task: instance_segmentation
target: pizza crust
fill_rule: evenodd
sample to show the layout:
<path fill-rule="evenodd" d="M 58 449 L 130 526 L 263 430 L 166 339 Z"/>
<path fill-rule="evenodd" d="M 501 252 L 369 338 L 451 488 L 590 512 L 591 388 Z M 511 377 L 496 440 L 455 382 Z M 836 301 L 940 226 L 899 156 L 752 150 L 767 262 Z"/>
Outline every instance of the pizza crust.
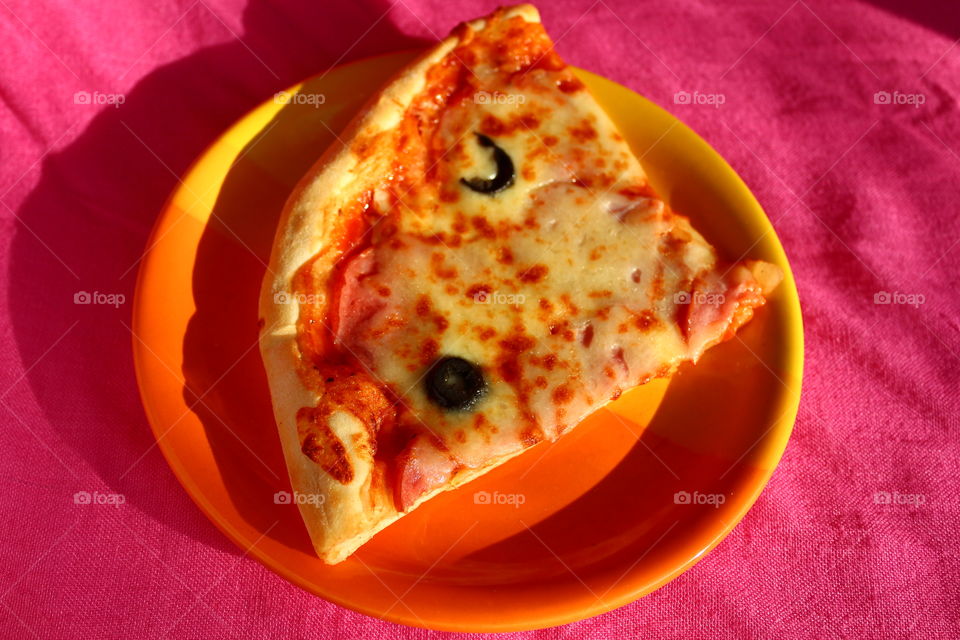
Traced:
<path fill-rule="evenodd" d="M 269 383 L 276 420 L 293 490 L 303 495 L 322 496 L 320 500 L 298 504 L 318 556 L 330 565 L 342 561 L 370 538 L 403 515 L 394 506 L 390 494 L 371 484 L 374 468 L 372 458 L 361 451 L 370 436 L 358 419 L 347 412 L 338 412 L 330 418 L 330 428 L 346 447 L 346 454 L 354 472 L 352 480 L 342 485 L 302 452 L 296 416 L 301 408 L 317 406 L 321 394 L 305 385 L 300 373 L 301 355 L 297 339 L 298 303 L 277 303 L 278 295 L 295 301 L 294 280 L 302 265 L 315 258 L 313 274 L 329 274 L 340 255 L 333 251 L 321 255 L 321 250 L 335 239 L 345 223 L 337 214 L 361 193 L 373 186 L 388 169 L 383 163 L 391 160 L 391 134 L 414 99 L 425 88 L 427 71 L 457 47 L 465 30 L 461 28 L 399 72 L 365 107 L 297 185 L 286 204 L 280 218 L 267 273 L 262 284 L 259 307 L 261 321 L 260 348 Z M 458 487 L 518 455 L 523 450 L 496 459 L 483 466 L 457 474 L 452 482 L 417 499 L 410 511 L 444 490 Z M 531 4 L 506 8 L 504 17 L 519 16 L 531 24 L 540 22 L 539 13 Z M 485 18 L 466 23 L 472 32 L 485 29 Z M 364 155 L 357 154 L 356 142 L 364 141 Z"/>

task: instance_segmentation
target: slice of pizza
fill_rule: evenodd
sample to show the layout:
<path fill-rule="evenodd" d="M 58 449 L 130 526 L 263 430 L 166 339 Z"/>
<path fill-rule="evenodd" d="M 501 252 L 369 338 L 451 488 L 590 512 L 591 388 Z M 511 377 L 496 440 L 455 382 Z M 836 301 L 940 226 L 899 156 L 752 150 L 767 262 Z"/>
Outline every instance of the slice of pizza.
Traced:
<path fill-rule="evenodd" d="M 733 335 L 781 278 L 778 267 L 762 262 L 722 263 L 711 245 L 654 193 L 636 156 L 584 85 L 556 54 L 533 6 L 520 4 L 456 27 L 450 36 L 404 69 L 376 95 L 295 189 L 282 215 L 260 301 L 262 352 L 293 490 L 318 497 L 298 502 L 319 557 L 330 564 L 342 561 L 376 533 L 430 498 L 486 473 L 539 442 L 555 440 L 624 390 L 670 374 L 683 362 L 696 361 L 706 348 Z"/>

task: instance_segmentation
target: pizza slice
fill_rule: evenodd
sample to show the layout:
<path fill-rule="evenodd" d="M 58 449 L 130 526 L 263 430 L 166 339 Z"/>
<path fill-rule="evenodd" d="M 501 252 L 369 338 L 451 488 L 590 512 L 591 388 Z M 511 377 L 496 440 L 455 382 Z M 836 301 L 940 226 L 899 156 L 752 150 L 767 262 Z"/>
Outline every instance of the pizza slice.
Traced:
<path fill-rule="evenodd" d="M 555 440 L 622 391 L 671 374 L 683 362 L 696 361 L 706 348 L 733 335 L 781 278 L 778 267 L 762 262 L 722 263 L 711 245 L 654 193 L 639 162 L 604 111 L 554 50 L 534 7 L 520 4 L 456 27 L 451 35 L 403 70 L 377 94 L 296 188 L 282 215 L 260 301 L 262 351 L 291 482 L 297 492 L 322 496 L 299 505 L 319 557 L 330 564 L 342 561 L 377 532 L 434 496 L 486 473 L 539 442 Z"/>

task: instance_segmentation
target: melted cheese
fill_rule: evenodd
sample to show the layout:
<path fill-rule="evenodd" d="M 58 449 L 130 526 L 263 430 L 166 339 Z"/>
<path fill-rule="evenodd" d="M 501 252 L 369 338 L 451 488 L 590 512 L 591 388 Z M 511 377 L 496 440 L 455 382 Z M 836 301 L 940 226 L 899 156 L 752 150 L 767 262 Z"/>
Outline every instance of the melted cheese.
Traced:
<path fill-rule="evenodd" d="M 621 391 L 671 373 L 682 361 L 696 360 L 705 348 L 729 335 L 764 299 L 747 268 L 720 269 L 714 251 L 693 228 L 653 193 L 641 165 L 600 106 L 556 55 L 541 25 L 516 18 L 493 20 L 478 34 L 463 26 L 461 45 L 427 73 L 427 86 L 389 136 L 396 153 L 389 170 L 358 200 L 367 227 L 330 278 L 332 304 L 321 322 L 302 306 L 298 336 L 314 376 L 325 380 L 325 398 L 340 388 L 353 389 L 352 375 L 379 401 L 358 400 L 352 392 L 332 404 L 357 416 L 371 434 L 371 453 L 380 459 L 399 511 L 464 469 L 480 469 L 543 439 L 554 439 Z M 480 366 L 487 384 L 486 394 L 468 411 L 445 411 L 428 400 L 424 378 L 430 366 L 443 356 L 459 356 Z M 495 194 L 477 193 L 462 180 L 492 178 L 497 171 L 491 147 L 480 144 L 482 133 L 510 156 L 516 172 L 512 185 Z M 304 423 L 304 453 L 321 465 L 335 444 L 311 424 Z M 316 332 L 331 331 L 339 364 L 322 367 L 330 342 Z"/>
<path fill-rule="evenodd" d="M 372 197 L 380 218 L 372 228 L 370 247 L 358 256 L 341 299 L 338 341 L 401 399 L 404 420 L 434 434 L 456 461 L 473 468 L 545 438 L 553 439 L 625 389 L 671 372 L 679 362 L 698 356 L 678 322 L 678 293 L 690 291 L 694 278 L 715 268 L 715 253 L 687 223 L 653 195 L 643 169 L 608 117 L 568 69 L 535 69 L 519 74 L 476 63 L 467 82 L 473 93 L 439 111 L 423 144 L 432 151 L 419 164 L 425 175 L 392 176 Z M 447 412 L 428 401 L 423 379 L 429 366 L 439 357 L 450 355 L 467 359 L 481 366 L 490 389 L 470 412 Z M 516 172 L 514 185 L 493 196 L 466 188 L 460 178 L 490 178 L 495 172 L 491 150 L 478 144 L 476 133 L 487 135 L 512 158 Z"/>

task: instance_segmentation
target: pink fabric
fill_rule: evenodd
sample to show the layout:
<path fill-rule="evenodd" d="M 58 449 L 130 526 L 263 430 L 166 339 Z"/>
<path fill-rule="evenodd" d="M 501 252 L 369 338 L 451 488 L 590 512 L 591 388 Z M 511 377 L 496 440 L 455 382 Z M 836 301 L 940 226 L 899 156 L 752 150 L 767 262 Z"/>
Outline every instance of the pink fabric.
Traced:
<path fill-rule="evenodd" d="M 958 441 L 960 324 L 958 195 L 960 191 L 960 45 L 960 10 L 950 2 L 873 0 L 753 2 L 560 1 L 542 6 L 545 21 L 566 60 L 626 84 L 673 111 L 711 142 L 738 170 L 768 211 L 793 263 L 805 312 L 807 359 L 804 394 L 793 438 L 778 471 L 750 514 L 719 547 L 693 569 L 658 592 L 619 610 L 557 630 L 526 634 L 539 637 L 942 638 L 960 637 L 960 447 Z M 349 638 L 424 637 L 428 633 L 367 618 L 308 595 L 236 551 L 190 501 L 155 448 L 139 402 L 130 358 L 130 305 L 137 259 L 160 206 L 189 162 L 230 123 L 272 93 L 340 61 L 416 46 L 495 5 L 473 0 L 369 0 L 331 4 L 270 0 L 171 0 L 150 3 L 5 0 L 0 8 L 3 55 L 0 65 L 0 227 L 3 319 L 0 325 L 0 523 L 0 635 L 7 637 L 318 637 Z M 123 494 L 125 505 L 92 509 L 73 504 L 75 491 Z M 71 303 L 76 290 L 124 294 L 125 304 L 81 307 Z M 873 304 L 877 292 L 890 292 L 892 304 Z M 876 504 L 878 491 L 894 496 L 890 504 Z"/>

